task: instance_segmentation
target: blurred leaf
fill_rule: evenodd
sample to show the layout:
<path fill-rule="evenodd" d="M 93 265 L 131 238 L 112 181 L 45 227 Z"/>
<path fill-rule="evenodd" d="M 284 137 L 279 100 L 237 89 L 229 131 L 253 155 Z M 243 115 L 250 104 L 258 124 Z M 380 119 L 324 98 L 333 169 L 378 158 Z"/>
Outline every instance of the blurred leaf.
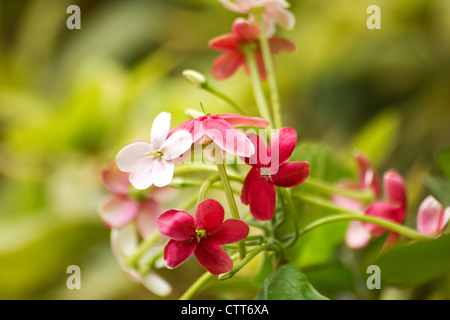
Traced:
<path fill-rule="evenodd" d="M 426 186 L 430 189 L 431 193 L 445 206 L 450 206 L 450 180 L 442 179 L 444 178 L 432 177 L 430 176 L 426 178 L 424 182 Z"/>
<path fill-rule="evenodd" d="M 450 148 L 447 148 L 447 149 L 440 151 L 437 156 L 437 164 L 440 169 L 447 178 L 450 179 Z"/>
<path fill-rule="evenodd" d="M 259 300 L 329 300 L 317 292 L 307 280 L 304 274 L 296 267 L 290 265 L 286 265 L 275 271 L 265 280 L 263 287 L 254 299 Z"/>
<path fill-rule="evenodd" d="M 442 276 L 446 273 L 450 272 L 450 235 L 445 235 L 437 239 L 418 243 L 414 243 L 398 247 L 393 248 L 387 251 L 374 263 L 379 266 L 381 270 L 381 278 L 384 283 L 389 285 L 412 286 L 420 285 Z"/>
<path fill-rule="evenodd" d="M 391 152 L 397 141 L 401 121 L 400 116 L 395 110 L 387 110 L 382 112 L 370 120 L 356 135 L 351 146 L 351 150 L 356 150 L 367 155 L 375 167 L 379 166 L 380 164 L 387 156 Z"/>

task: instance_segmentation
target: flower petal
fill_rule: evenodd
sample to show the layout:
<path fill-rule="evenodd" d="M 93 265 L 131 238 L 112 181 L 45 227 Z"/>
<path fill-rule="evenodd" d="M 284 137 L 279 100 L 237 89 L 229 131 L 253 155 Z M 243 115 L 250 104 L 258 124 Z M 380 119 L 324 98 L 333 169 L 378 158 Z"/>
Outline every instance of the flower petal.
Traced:
<path fill-rule="evenodd" d="M 385 195 L 390 203 L 404 208 L 406 207 L 406 196 L 404 183 L 403 179 L 396 171 L 390 170 L 385 173 L 383 178 Z"/>
<path fill-rule="evenodd" d="M 224 218 L 224 210 L 221 204 L 215 200 L 211 199 L 206 199 L 198 204 L 195 213 L 195 225 L 197 229 L 202 229 L 210 233 L 214 232 L 222 225 Z"/>
<path fill-rule="evenodd" d="M 214 61 L 212 65 L 211 71 L 213 75 L 216 79 L 221 80 L 231 77 L 245 61 L 244 55 L 241 52 L 235 51 L 231 52 L 227 52 L 217 57 Z"/>
<path fill-rule="evenodd" d="M 223 223 L 216 231 L 207 238 L 209 242 L 218 245 L 228 244 L 236 242 L 246 238 L 249 232 L 249 227 L 244 221 L 235 219 L 226 219 Z"/>
<path fill-rule="evenodd" d="M 155 159 L 153 168 L 152 172 L 152 176 L 153 182 L 156 187 L 163 187 L 169 185 L 173 178 L 173 176 L 175 165 L 172 161 L 168 161 L 164 159 Z"/>
<path fill-rule="evenodd" d="M 270 20 L 275 22 L 283 28 L 287 30 L 292 30 L 295 24 L 295 17 L 292 12 L 282 8 L 267 8 L 265 15 Z"/>
<path fill-rule="evenodd" d="M 238 18 L 233 22 L 232 29 L 233 33 L 242 39 L 246 42 L 250 42 L 258 40 L 259 34 L 260 36 L 261 31 L 258 25 L 254 23 L 250 23 L 246 20 L 243 18 Z"/>
<path fill-rule="evenodd" d="M 366 209 L 365 214 L 371 216 L 373 216 L 390 220 L 397 222 L 403 222 L 400 219 L 404 214 L 399 211 L 403 211 L 402 208 L 395 207 L 389 203 L 379 201 L 373 203 Z M 388 230 L 383 227 L 376 225 L 368 223 L 364 223 L 365 227 L 370 231 L 373 236 L 378 236 Z"/>
<path fill-rule="evenodd" d="M 152 235 L 157 227 L 157 221 L 160 215 L 164 210 L 162 206 L 152 199 L 146 199 L 140 204 L 139 209 L 135 218 L 135 223 L 141 237 L 145 239 Z"/>
<path fill-rule="evenodd" d="M 102 180 L 105 187 L 111 192 L 115 194 L 123 195 L 127 195 L 130 185 L 129 179 L 130 173 L 119 170 L 115 163 L 109 163 L 102 171 Z"/>
<path fill-rule="evenodd" d="M 149 188 L 153 184 L 152 173 L 153 168 L 155 161 L 154 157 L 147 156 L 139 161 L 136 166 L 129 178 L 131 183 L 136 189 L 143 190 Z"/>
<path fill-rule="evenodd" d="M 200 264 L 207 269 L 210 273 L 215 274 L 219 274 L 228 272 L 232 270 L 233 266 L 233 262 L 224 249 L 217 245 L 212 244 L 205 240 L 200 242 L 196 249 L 195 248 L 194 254 Z"/>
<path fill-rule="evenodd" d="M 136 167 L 138 165 L 139 161 L 146 157 L 148 153 L 154 150 L 153 146 L 146 142 L 137 142 L 129 145 L 120 150 L 116 157 L 116 161 L 118 168 L 122 171 L 128 172 L 132 172 Z"/>
<path fill-rule="evenodd" d="M 251 8 L 253 4 L 253 0 L 237 0 L 233 2 L 229 0 L 219 0 L 219 2 L 222 6 L 231 11 L 233 11 L 239 13 L 247 13 Z"/>
<path fill-rule="evenodd" d="M 273 185 L 262 178 L 263 179 L 256 179 L 251 185 L 248 196 L 249 204 L 251 213 L 254 218 L 261 221 L 265 221 L 269 220 L 273 217 L 275 208 L 276 196 L 275 189 Z"/>
<path fill-rule="evenodd" d="M 277 131 L 273 136 L 271 140 L 270 147 L 270 154 L 271 158 L 272 168 L 275 168 L 284 163 L 288 160 L 296 146 L 297 140 L 297 134 L 294 128 L 286 127 Z"/>
<path fill-rule="evenodd" d="M 127 197 L 123 196 L 113 196 L 108 198 L 100 205 L 99 212 L 100 216 L 105 224 L 107 226 L 112 229 L 115 228 L 121 228 L 132 220 L 136 216 L 139 207 L 137 203 L 128 199 Z"/>
<path fill-rule="evenodd" d="M 438 234 L 441 228 L 441 224 L 443 216 L 444 210 L 443 206 L 432 196 L 429 196 L 423 200 L 419 207 L 417 217 L 417 230 L 421 233 L 430 236 L 434 236 Z"/>
<path fill-rule="evenodd" d="M 351 221 L 347 229 L 345 237 L 345 241 L 348 246 L 353 249 L 361 249 L 367 246 L 368 243 L 371 238 L 371 234 L 367 228 L 366 228 L 362 222 L 358 221 Z"/>
<path fill-rule="evenodd" d="M 274 185 L 287 188 L 296 186 L 305 181 L 309 174 L 309 162 L 298 161 L 296 162 L 290 162 L 282 164 L 278 169 L 278 171 L 273 175 L 271 175 L 271 180 Z"/>
<path fill-rule="evenodd" d="M 189 258 L 197 247 L 198 243 L 196 239 L 193 239 L 185 241 L 179 241 L 171 239 L 165 247 L 164 252 L 164 258 L 166 265 L 166 267 L 172 269 L 176 268 Z"/>
<path fill-rule="evenodd" d="M 160 233 L 165 236 L 169 237 L 175 240 L 183 241 L 195 238 L 195 230 L 194 219 L 188 212 L 172 209 L 163 212 L 157 221 L 157 227 Z"/>
<path fill-rule="evenodd" d="M 184 130 L 180 130 L 172 134 L 162 145 L 159 151 L 164 154 L 164 159 L 168 160 L 172 160 L 178 157 L 188 150 L 189 150 L 193 142 L 192 135 L 188 131 Z"/>
<path fill-rule="evenodd" d="M 151 143 L 154 147 L 155 149 L 159 149 L 165 141 L 170 130 L 171 114 L 166 112 L 161 112 L 163 113 L 158 114 L 153 123 L 151 133 Z"/>
<path fill-rule="evenodd" d="M 245 116 L 237 114 L 220 114 L 218 115 L 212 115 L 209 117 L 213 118 L 217 118 L 222 119 L 226 121 L 230 124 L 235 127 L 254 127 L 263 128 L 268 126 L 269 122 L 266 120 L 262 118 Z"/>
<path fill-rule="evenodd" d="M 292 52 L 295 51 L 296 47 L 294 43 L 286 39 L 279 37 L 273 37 L 269 39 L 268 39 L 270 47 L 271 53 L 273 54 L 277 54 L 281 51 L 284 50 L 288 52 Z"/>
<path fill-rule="evenodd" d="M 250 157 L 248 158 L 244 158 L 244 161 L 248 164 L 259 167 L 264 166 L 269 166 L 270 164 L 270 158 L 266 144 L 261 137 L 255 134 L 252 133 L 247 135 L 247 136 L 252 143 L 255 149 L 255 153 Z"/>
<path fill-rule="evenodd" d="M 259 171 L 256 167 L 252 167 L 248 173 L 244 181 L 243 187 L 241 193 L 241 201 L 244 205 L 248 205 L 249 203 L 248 196 L 250 188 L 252 184 L 256 179 L 261 178 L 261 176 Z"/>
<path fill-rule="evenodd" d="M 238 49 L 244 42 L 243 39 L 238 36 L 234 34 L 226 34 L 214 38 L 209 41 L 209 47 L 216 50 L 225 51 L 234 51 Z"/>

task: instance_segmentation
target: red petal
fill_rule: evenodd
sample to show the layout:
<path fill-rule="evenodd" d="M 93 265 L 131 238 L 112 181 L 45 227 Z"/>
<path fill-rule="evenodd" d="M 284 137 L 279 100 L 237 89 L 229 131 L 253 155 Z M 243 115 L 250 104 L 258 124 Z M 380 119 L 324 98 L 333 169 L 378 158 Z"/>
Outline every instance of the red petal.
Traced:
<path fill-rule="evenodd" d="M 250 141 L 251 141 L 255 148 L 255 152 L 252 156 L 248 158 L 244 158 L 244 160 L 247 164 L 254 165 L 259 166 L 257 167 L 265 166 L 269 166 L 270 164 L 270 158 L 266 144 L 261 137 L 255 134 L 250 134 L 248 135 L 247 135 Z"/>
<path fill-rule="evenodd" d="M 231 271 L 233 267 L 233 263 L 231 259 L 225 251 L 220 246 L 212 244 L 205 240 L 200 242 L 196 249 L 195 248 L 194 254 L 200 264 L 207 269 L 210 273 L 214 274 L 218 274 L 225 273 Z"/>
<path fill-rule="evenodd" d="M 231 77 L 245 61 L 244 55 L 240 52 L 234 51 L 233 52 L 229 52 L 221 55 L 214 60 L 211 71 L 216 79 L 221 80 Z"/>
<path fill-rule="evenodd" d="M 185 241 L 178 241 L 171 239 L 165 247 L 164 252 L 164 259 L 167 267 L 171 269 L 176 268 L 189 258 L 197 247 L 198 243 L 196 239 Z"/>
<path fill-rule="evenodd" d="M 211 199 L 207 199 L 199 203 L 196 209 L 195 214 L 195 224 L 197 229 L 202 229 L 210 233 L 212 233 L 218 229 L 222 225 L 224 218 L 224 210 L 221 204 L 215 200 Z"/>
<path fill-rule="evenodd" d="M 186 212 L 174 209 L 170 209 L 161 214 L 157 222 L 157 226 L 159 231 L 162 235 L 167 236 L 175 240 L 188 240 L 196 237 L 195 231 L 194 218 Z"/>
<path fill-rule="evenodd" d="M 268 121 L 262 118 L 255 117 L 251 117 L 235 114 L 220 114 L 218 115 L 212 115 L 211 118 L 219 118 L 224 120 L 231 124 L 232 126 L 237 127 L 257 127 L 261 128 L 266 127 L 270 124 L 269 123 Z"/>
<path fill-rule="evenodd" d="M 244 205 L 248 205 L 249 204 L 248 197 L 249 191 L 252 184 L 256 179 L 261 178 L 260 172 L 259 171 L 256 167 L 252 167 L 245 178 L 241 194 L 241 201 Z"/>
<path fill-rule="evenodd" d="M 233 33 L 247 42 L 250 42 L 258 40 L 259 34 L 260 36 L 261 31 L 258 25 L 254 23 L 250 23 L 243 18 L 237 18 L 234 22 L 232 28 Z"/>
<path fill-rule="evenodd" d="M 297 162 L 290 162 L 282 164 L 278 169 L 277 173 L 271 176 L 271 181 L 272 179 L 273 184 L 282 187 L 293 187 L 301 183 L 306 180 L 309 175 L 309 162 L 304 162 L 299 161 Z"/>
<path fill-rule="evenodd" d="M 406 196 L 404 183 L 403 179 L 396 171 L 390 170 L 384 174 L 383 180 L 384 184 L 384 188 L 385 194 L 389 202 L 394 205 L 397 205 L 403 208 L 406 208 Z"/>
<path fill-rule="evenodd" d="M 182 123 L 178 126 L 170 131 L 168 135 L 169 138 L 174 132 L 181 130 L 185 130 L 191 133 L 191 134 L 193 138 L 193 142 L 195 142 L 201 138 L 204 134 L 202 123 L 203 120 L 206 119 L 206 115 L 198 118 L 186 121 Z"/>
<path fill-rule="evenodd" d="M 297 140 L 297 134 L 294 128 L 286 127 L 277 131 L 273 136 L 271 140 L 270 148 L 270 152 L 272 168 L 274 168 L 284 163 L 288 160 L 296 146 Z"/>
<path fill-rule="evenodd" d="M 210 40 L 209 43 L 210 48 L 217 50 L 224 51 L 234 51 L 238 49 L 245 41 L 240 37 L 234 34 L 224 34 L 226 35 L 219 36 Z"/>
<path fill-rule="evenodd" d="M 373 203 L 366 209 L 365 214 L 367 215 L 394 221 L 397 222 L 402 222 L 398 219 L 403 215 L 399 212 L 404 210 L 400 209 L 402 208 L 392 206 L 391 204 L 384 202 L 379 201 Z M 387 231 L 387 229 L 373 224 L 367 223 L 363 223 L 366 227 L 374 236 L 378 236 Z"/>
<path fill-rule="evenodd" d="M 275 190 L 274 186 L 263 178 L 254 181 L 251 186 L 249 191 L 248 198 L 250 207 L 250 211 L 254 218 L 261 221 L 265 221 L 269 220 L 273 217 L 275 208 L 276 196 Z"/>
<path fill-rule="evenodd" d="M 247 224 L 243 221 L 235 219 L 229 219 L 224 222 L 218 230 L 212 234 L 207 238 L 209 242 L 218 245 L 233 243 L 241 240 L 247 237 L 249 232 L 249 228 Z"/>
<path fill-rule="evenodd" d="M 289 52 L 293 52 L 296 48 L 295 44 L 288 40 L 280 37 L 273 37 L 268 40 L 269 42 L 270 47 L 271 51 L 273 54 L 277 54 L 281 51 L 284 50 Z"/>

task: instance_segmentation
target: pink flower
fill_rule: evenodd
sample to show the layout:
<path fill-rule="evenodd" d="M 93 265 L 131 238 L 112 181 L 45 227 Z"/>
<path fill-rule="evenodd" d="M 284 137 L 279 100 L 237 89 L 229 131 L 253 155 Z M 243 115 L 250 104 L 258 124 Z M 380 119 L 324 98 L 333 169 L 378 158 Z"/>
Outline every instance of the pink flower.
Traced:
<path fill-rule="evenodd" d="M 276 198 L 275 186 L 284 187 L 293 187 L 303 182 L 309 176 L 309 166 L 308 162 L 297 161 L 295 162 L 287 162 L 293 151 L 297 142 L 297 134 L 293 128 L 282 128 L 273 135 L 269 149 L 258 135 L 251 134 L 249 137 L 256 149 L 255 154 L 251 157 L 243 159 L 252 166 L 245 179 L 241 195 L 241 202 L 246 205 L 249 204 L 250 211 L 254 218 L 261 221 L 270 220 L 274 214 Z"/>
<path fill-rule="evenodd" d="M 397 172 L 390 170 L 384 174 L 383 180 L 384 186 L 384 193 L 386 197 L 386 201 L 382 201 L 378 200 L 369 205 L 365 210 L 365 215 L 373 216 L 397 222 L 403 222 L 406 210 L 406 193 L 403 179 Z M 368 243 L 372 236 L 379 236 L 388 230 L 375 224 L 353 221 L 350 224 L 346 234 L 346 242 L 349 247 L 356 249 L 365 247 Z M 390 233 L 387 243 L 390 243 L 398 236 L 394 233 Z"/>
<path fill-rule="evenodd" d="M 264 119 L 244 116 L 235 114 L 230 114 L 212 115 L 208 114 L 185 122 L 181 124 L 170 132 L 169 137 L 181 130 L 187 130 L 192 136 L 192 140 L 196 143 L 208 143 L 210 138 L 215 144 L 224 151 L 238 156 L 247 157 L 251 156 L 255 151 L 253 145 L 244 133 L 234 127 L 244 126 L 265 127 L 270 124 Z"/>
<path fill-rule="evenodd" d="M 216 201 L 211 199 L 207 199 L 198 204 L 195 213 L 195 218 L 183 211 L 173 209 L 165 211 L 158 220 L 157 224 L 159 232 L 163 235 L 171 238 L 165 248 L 164 253 L 164 259 L 167 267 L 172 269 L 177 267 L 185 261 L 193 254 L 197 259 L 200 264 L 213 274 L 219 274 L 229 272 L 233 267 L 233 262 L 226 252 L 220 245 L 232 243 L 239 241 L 247 237 L 249 232 L 249 228 L 246 223 L 240 220 L 232 219 L 224 220 L 224 208 Z"/>
<path fill-rule="evenodd" d="M 139 232 L 142 238 L 146 238 L 156 227 L 156 222 L 158 217 L 164 210 L 160 204 L 155 200 L 156 192 L 152 192 L 152 197 L 148 194 L 142 194 L 140 199 L 133 198 L 130 194 L 131 189 L 129 179 L 129 173 L 122 172 L 114 164 L 110 164 L 102 170 L 102 178 L 104 186 L 111 192 L 111 195 L 107 196 L 100 205 L 99 210 L 100 216 L 107 227 L 111 229 L 117 229 L 123 227 L 132 221 L 134 221 Z M 168 190 L 161 190 L 162 193 Z"/>
<path fill-rule="evenodd" d="M 270 36 L 275 33 L 275 25 L 278 24 L 282 27 L 289 30 L 293 28 L 295 23 L 295 16 L 287 10 L 285 10 L 291 6 L 284 0 L 237 0 L 233 1 L 229 0 L 218 0 L 225 8 L 235 12 L 249 14 L 250 21 L 255 21 L 254 13 L 259 7 L 262 11 L 262 15 L 267 35 Z"/>
<path fill-rule="evenodd" d="M 441 234 L 444 230 L 448 223 L 450 219 L 450 206 L 444 209 L 441 203 L 439 203 L 433 196 L 429 196 L 425 198 L 419 207 L 417 217 L 417 230 L 421 233 L 425 235 L 432 236 L 436 236 Z"/>
<path fill-rule="evenodd" d="M 117 155 L 116 160 L 119 169 L 125 172 L 131 172 L 129 179 L 133 186 L 137 189 L 145 189 L 149 187 L 153 184 L 158 187 L 162 187 L 168 185 L 171 181 L 173 177 L 174 168 L 177 163 L 177 159 L 192 146 L 192 137 L 188 132 L 180 130 L 175 134 L 168 137 L 170 126 L 171 115 L 166 112 L 162 112 L 154 120 L 151 132 L 151 143 L 143 142 L 139 142 L 133 143 L 123 148 Z"/>
<path fill-rule="evenodd" d="M 212 49 L 226 52 L 218 57 L 213 63 L 211 71 L 215 78 L 221 80 L 232 76 L 242 65 L 248 73 L 245 56 L 241 49 L 242 46 L 254 43 L 257 48 L 255 55 L 260 75 L 262 79 L 266 79 L 266 72 L 262 56 L 259 47 L 258 38 L 260 34 L 260 29 L 256 24 L 248 22 L 242 18 L 239 18 L 234 21 L 232 28 L 232 33 L 223 35 L 213 39 L 208 43 Z M 276 54 L 283 50 L 290 52 L 295 51 L 295 45 L 291 42 L 280 37 L 272 37 L 268 40 L 272 54 Z"/>

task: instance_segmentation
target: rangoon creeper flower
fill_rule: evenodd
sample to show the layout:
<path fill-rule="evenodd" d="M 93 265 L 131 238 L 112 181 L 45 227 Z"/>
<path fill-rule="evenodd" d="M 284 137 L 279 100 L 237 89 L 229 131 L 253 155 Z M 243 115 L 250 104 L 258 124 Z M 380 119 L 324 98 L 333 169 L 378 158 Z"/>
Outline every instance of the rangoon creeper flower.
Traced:
<path fill-rule="evenodd" d="M 285 0 L 219 0 L 220 3 L 227 9 L 238 13 L 249 14 L 250 21 L 255 21 L 255 13 L 261 12 L 267 36 L 269 37 L 275 33 L 276 25 L 277 24 L 290 31 L 295 25 L 295 17 L 291 12 L 286 9 L 290 7 L 290 4 Z"/>
<path fill-rule="evenodd" d="M 133 143 L 123 148 L 118 154 L 116 158 L 116 162 L 120 170 L 131 173 L 129 180 L 134 187 L 141 190 L 149 187 L 153 184 L 158 187 L 162 187 L 167 185 L 172 181 L 175 164 L 178 164 L 178 158 L 190 148 L 192 144 L 192 135 L 184 130 L 180 130 L 168 137 L 170 127 L 171 115 L 166 112 L 161 112 L 155 119 L 151 131 L 151 143 L 143 142 L 139 142 Z"/>
<path fill-rule="evenodd" d="M 232 33 L 223 35 L 210 40 L 209 45 L 213 49 L 226 52 L 215 59 L 213 63 L 211 71 L 215 78 L 221 80 L 231 77 L 242 65 L 248 74 L 248 67 L 246 62 L 245 55 L 242 51 L 242 46 L 253 44 L 256 49 L 255 56 L 261 79 L 265 79 L 267 75 L 259 45 L 258 38 L 261 32 L 259 27 L 256 24 L 247 22 L 244 18 L 237 18 L 234 22 L 232 28 Z M 272 54 L 277 54 L 283 50 L 290 52 L 295 51 L 295 46 L 292 42 L 280 37 L 272 37 L 268 39 L 270 49 Z"/>
<path fill-rule="evenodd" d="M 421 233 L 425 235 L 432 236 L 436 236 L 441 234 L 444 230 L 448 223 L 450 219 L 450 207 L 444 208 L 433 196 L 429 196 L 425 198 L 419 207 L 417 217 L 417 230 Z"/>
<path fill-rule="evenodd" d="M 287 127 L 279 130 L 272 137 L 269 149 L 260 137 L 254 134 L 249 135 L 249 138 L 252 142 L 256 150 L 255 154 L 251 157 L 244 159 L 244 161 L 252 166 L 246 177 L 241 194 L 241 202 L 246 205 L 249 204 L 250 211 L 254 218 L 261 221 L 270 220 L 274 214 L 276 199 L 276 195 L 275 186 L 288 188 L 293 187 L 303 182 L 309 176 L 309 163 L 303 161 L 287 162 L 293 151 L 297 142 L 297 136 L 296 131 L 292 128 Z"/>
<path fill-rule="evenodd" d="M 159 232 L 163 235 L 171 238 L 165 248 L 164 253 L 164 259 L 167 267 L 172 269 L 177 267 L 185 261 L 193 254 L 201 265 L 207 269 L 211 274 L 219 274 L 231 271 L 233 267 L 233 263 L 231 259 L 224 249 L 219 246 L 222 245 L 236 242 L 246 238 L 249 232 L 249 227 L 245 222 L 235 219 L 228 219 L 224 221 L 224 208 L 216 201 L 211 199 L 207 199 L 199 203 L 195 211 L 195 217 L 192 217 L 188 212 L 173 209 L 165 211 L 159 218 L 157 224 Z"/>
<path fill-rule="evenodd" d="M 268 121 L 261 118 L 249 117 L 236 114 L 229 114 L 211 115 L 207 115 L 198 117 L 184 122 L 172 130 L 169 134 L 169 139 L 179 131 L 188 131 L 192 136 L 193 143 L 207 144 L 211 140 L 221 149 L 226 152 L 243 157 L 249 157 L 253 155 L 255 151 L 253 145 L 244 133 L 234 127 L 248 126 L 259 127 L 265 127 L 269 125 Z"/>
<path fill-rule="evenodd" d="M 102 171 L 102 177 L 103 183 L 107 190 L 111 192 L 111 195 L 107 196 L 102 202 L 99 207 L 99 214 L 106 226 L 111 229 L 117 229 L 123 227 L 132 221 L 134 221 L 139 232 L 142 238 L 146 238 L 156 226 L 157 219 L 164 210 L 162 206 L 158 203 L 158 193 L 170 192 L 167 188 L 163 188 L 149 192 L 137 194 L 130 185 L 129 178 L 129 173 L 122 172 L 116 167 L 114 163 L 110 163 Z"/>

